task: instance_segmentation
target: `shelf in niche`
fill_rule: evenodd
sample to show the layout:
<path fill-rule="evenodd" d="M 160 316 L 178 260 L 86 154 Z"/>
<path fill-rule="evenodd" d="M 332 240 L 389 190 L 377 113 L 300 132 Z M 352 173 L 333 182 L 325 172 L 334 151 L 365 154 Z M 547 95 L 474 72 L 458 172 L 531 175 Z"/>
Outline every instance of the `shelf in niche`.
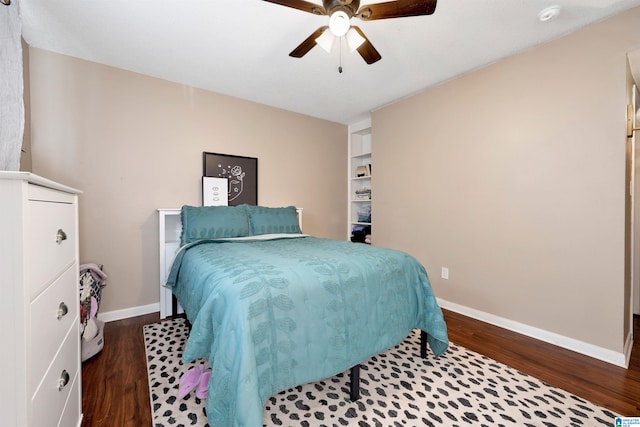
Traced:
<path fill-rule="evenodd" d="M 362 180 L 371 179 L 371 176 L 363 176 L 361 177 L 355 177 L 351 179 L 353 180 Z"/>
<path fill-rule="evenodd" d="M 354 203 L 371 203 L 371 200 L 373 199 L 366 199 L 362 200 L 358 199 L 352 199 L 351 202 Z"/>
<path fill-rule="evenodd" d="M 362 225 L 369 226 L 373 223 L 367 222 L 352 222 L 352 225 Z"/>
<path fill-rule="evenodd" d="M 355 159 L 362 158 L 371 157 L 371 152 L 367 152 L 365 153 L 355 154 L 351 156 L 351 157 Z"/>

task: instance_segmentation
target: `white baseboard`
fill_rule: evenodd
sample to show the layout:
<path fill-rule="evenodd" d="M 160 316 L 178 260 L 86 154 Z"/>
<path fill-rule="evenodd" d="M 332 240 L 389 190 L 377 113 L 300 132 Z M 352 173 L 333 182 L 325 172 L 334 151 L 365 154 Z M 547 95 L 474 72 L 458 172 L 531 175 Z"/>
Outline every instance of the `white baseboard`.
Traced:
<path fill-rule="evenodd" d="M 107 312 L 99 312 L 98 316 L 100 320 L 105 322 L 109 322 L 128 318 L 152 313 L 159 312 L 160 308 L 159 303 L 154 303 L 149 305 L 133 307 L 125 309 L 109 311 Z"/>
<path fill-rule="evenodd" d="M 633 340 L 631 336 L 626 339 L 625 346 L 625 351 L 621 353 L 551 332 L 481 311 L 444 300 L 438 298 L 437 301 L 442 308 L 509 330 L 536 339 L 597 359 L 607 362 L 627 369 Z"/>

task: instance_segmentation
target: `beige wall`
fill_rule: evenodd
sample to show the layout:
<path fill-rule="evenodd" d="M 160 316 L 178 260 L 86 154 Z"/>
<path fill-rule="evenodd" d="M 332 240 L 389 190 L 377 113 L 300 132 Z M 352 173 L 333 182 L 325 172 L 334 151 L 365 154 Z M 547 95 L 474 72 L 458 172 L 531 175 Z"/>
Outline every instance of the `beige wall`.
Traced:
<path fill-rule="evenodd" d="M 259 174 L 259 203 L 268 206 L 294 205 L 304 208 L 304 232 L 322 237 L 343 238 L 346 218 L 346 180 L 347 126 L 301 115 L 37 49 L 30 47 L 31 132 L 33 172 L 83 190 L 80 200 L 80 244 L 81 262 L 101 262 L 109 276 L 100 311 L 120 310 L 159 302 L 158 229 L 157 208 L 201 204 L 202 151 L 257 157 Z"/>
<path fill-rule="evenodd" d="M 444 84 L 375 112 L 372 117 L 375 172 L 372 185 L 376 192 L 373 207 L 376 244 L 404 249 L 419 258 L 427 267 L 437 295 L 446 301 L 616 352 L 622 352 L 627 311 L 625 300 L 625 111 L 627 95 L 626 52 L 640 46 L 640 9 L 636 9 Z M 450 268 L 450 281 L 440 279 L 441 266 Z"/>

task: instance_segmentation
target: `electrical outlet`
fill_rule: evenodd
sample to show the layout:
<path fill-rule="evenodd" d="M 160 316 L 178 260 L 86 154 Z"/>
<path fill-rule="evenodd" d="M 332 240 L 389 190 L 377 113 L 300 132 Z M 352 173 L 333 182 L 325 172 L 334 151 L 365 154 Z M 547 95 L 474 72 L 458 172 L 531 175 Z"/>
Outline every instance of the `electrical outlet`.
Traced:
<path fill-rule="evenodd" d="M 446 267 L 442 267 L 441 272 L 441 278 L 445 280 L 448 280 L 449 278 L 449 269 Z"/>

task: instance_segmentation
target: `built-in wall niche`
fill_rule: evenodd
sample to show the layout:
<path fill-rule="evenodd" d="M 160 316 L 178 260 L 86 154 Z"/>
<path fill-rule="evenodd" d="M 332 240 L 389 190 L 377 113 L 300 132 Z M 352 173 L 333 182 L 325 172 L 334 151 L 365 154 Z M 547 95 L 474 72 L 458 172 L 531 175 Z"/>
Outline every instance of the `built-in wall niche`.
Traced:
<path fill-rule="evenodd" d="M 348 207 L 348 239 L 354 242 L 367 243 L 372 243 L 372 201 L 373 197 L 372 178 L 373 171 L 372 156 L 372 140 L 370 119 L 349 127 L 349 156 Z"/>

